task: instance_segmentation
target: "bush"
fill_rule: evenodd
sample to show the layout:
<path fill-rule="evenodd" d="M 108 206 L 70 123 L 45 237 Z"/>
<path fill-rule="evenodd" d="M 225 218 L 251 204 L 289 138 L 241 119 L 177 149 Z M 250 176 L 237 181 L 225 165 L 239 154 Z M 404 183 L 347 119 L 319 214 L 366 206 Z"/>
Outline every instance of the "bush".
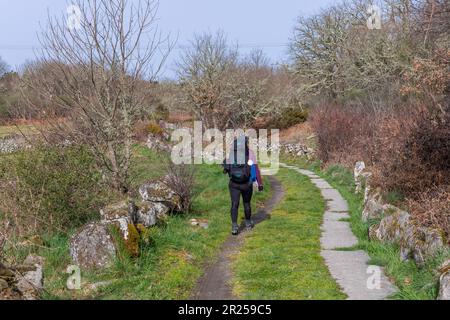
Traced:
<path fill-rule="evenodd" d="M 178 165 L 174 164 L 170 159 L 166 166 L 166 175 L 165 182 L 167 186 L 177 194 L 180 198 L 181 206 L 180 210 L 183 214 L 189 212 L 191 206 L 195 196 L 196 196 L 195 190 L 196 184 L 195 171 L 195 166 L 193 165 L 182 164 Z"/>
<path fill-rule="evenodd" d="M 0 220 L 8 221 L 16 235 L 42 234 L 57 232 L 64 232 L 97 218 L 99 210 L 106 202 L 109 193 L 103 185 L 100 173 L 96 170 L 93 158 L 86 148 L 81 146 L 61 147 L 41 147 L 23 151 L 1 158 L 0 163 L 0 178 L 1 182 L 0 211 L 3 215 Z"/>
<path fill-rule="evenodd" d="M 298 108 L 288 108 L 282 111 L 280 114 L 273 118 L 269 122 L 271 126 L 278 129 L 283 129 L 291 127 L 297 124 L 302 123 L 306 121 L 308 117 L 308 112 L 306 109 Z"/>
<path fill-rule="evenodd" d="M 149 134 L 152 134 L 156 136 L 162 136 L 164 133 L 164 129 L 159 125 L 155 122 L 153 121 L 147 122 L 149 121 L 141 121 L 136 124 L 136 125 L 134 129 L 134 137 L 139 141 L 146 141 L 147 139 Z"/>
<path fill-rule="evenodd" d="M 390 125 L 386 124 L 379 129 L 377 145 L 379 156 L 375 164 L 376 171 L 375 182 L 385 189 L 391 191 L 399 191 L 410 197 L 415 198 L 421 193 L 439 186 L 445 186 L 450 184 L 450 121 L 449 112 L 435 114 L 425 109 L 419 109 L 406 114 L 400 115 L 395 119 L 389 120 Z M 389 126 L 390 130 L 385 130 Z"/>
<path fill-rule="evenodd" d="M 369 120 L 369 115 L 361 110 L 353 109 L 350 107 L 345 107 L 333 105 L 326 105 L 314 109 L 311 114 L 310 118 L 311 126 L 316 135 L 318 147 L 318 157 L 325 163 L 341 163 L 351 168 L 357 160 L 363 160 L 370 164 L 372 157 L 371 145 L 369 140 L 373 134 L 373 120 Z"/>
<path fill-rule="evenodd" d="M 435 188 L 419 195 L 418 195 L 417 199 L 408 199 L 407 202 L 408 207 L 414 218 L 422 225 L 431 226 L 437 226 L 444 231 L 445 238 L 450 246 L 450 185 L 445 188 Z"/>

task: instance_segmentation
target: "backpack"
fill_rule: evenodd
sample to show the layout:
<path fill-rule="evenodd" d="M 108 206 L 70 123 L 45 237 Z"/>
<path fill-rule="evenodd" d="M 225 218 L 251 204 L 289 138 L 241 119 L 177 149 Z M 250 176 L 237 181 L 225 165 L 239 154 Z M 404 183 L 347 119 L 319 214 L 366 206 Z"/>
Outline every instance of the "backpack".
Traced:
<path fill-rule="evenodd" d="M 249 182 L 250 178 L 250 168 L 248 164 L 239 164 L 235 163 L 230 165 L 229 174 L 232 181 L 236 183 L 241 184 Z"/>
<path fill-rule="evenodd" d="M 230 165 L 229 166 L 229 173 L 230 179 L 234 182 L 238 184 L 243 184 L 249 182 L 250 180 L 251 175 L 250 166 L 248 165 L 249 151 L 247 145 L 245 148 L 245 163 L 242 163 L 238 164 L 237 161 L 237 152 L 238 148 L 237 146 L 237 142 L 235 139 L 234 146 L 234 163 Z"/>

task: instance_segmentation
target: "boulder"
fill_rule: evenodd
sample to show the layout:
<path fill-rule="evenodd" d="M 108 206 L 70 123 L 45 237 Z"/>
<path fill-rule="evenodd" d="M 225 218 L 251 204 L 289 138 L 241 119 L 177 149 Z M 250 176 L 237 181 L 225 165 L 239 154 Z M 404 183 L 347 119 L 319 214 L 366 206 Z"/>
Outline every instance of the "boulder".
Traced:
<path fill-rule="evenodd" d="M 415 229 L 412 235 L 409 235 L 409 246 L 411 249 L 412 257 L 418 266 L 422 266 L 428 258 L 435 256 L 445 245 L 441 233 L 437 230 L 429 228 L 415 228 Z"/>
<path fill-rule="evenodd" d="M 441 266 L 439 270 L 441 274 L 439 280 L 439 289 L 438 300 L 450 300 L 450 259 L 447 259 Z"/>
<path fill-rule="evenodd" d="M 73 235 L 70 241 L 70 254 L 74 263 L 80 267 L 86 269 L 103 268 L 108 266 L 112 263 L 116 253 L 116 248 L 112 236 L 111 236 L 108 223 L 98 222 L 94 223 L 91 223 L 82 227 L 75 235 Z"/>
<path fill-rule="evenodd" d="M 181 209 L 181 198 L 172 190 L 168 186 L 163 180 L 152 181 L 145 183 L 139 188 L 139 192 L 141 196 L 143 201 L 155 202 L 164 204 L 171 210 L 177 211 Z"/>
<path fill-rule="evenodd" d="M 165 204 L 160 202 L 156 202 L 142 201 L 138 206 L 137 216 L 136 223 L 141 224 L 145 227 L 155 226 L 159 221 L 164 220 L 166 216 L 170 210 Z"/>
<path fill-rule="evenodd" d="M 42 257 L 35 255 L 28 255 L 24 262 L 25 265 L 33 268 L 35 270 L 28 271 L 15 277 L 17 278 L 16 288 L 21 294 L 25 300 L 34 300 L 38 299 L 43 289 L 43 268 L 44 260 Z"/>
<path fill-rule="evenodd" d="M 148 137 L 146 142 L 146 146 L 150 149 L 157 151 L 170 152 L 171 148 L 169 142 L 166 138 L 169 138 L 166 136 L 161 136 L 153 134 L 150 134 Z"/>
<path fill-rule="evenodd" d="M 377 191 L 374 192 L 369 194 L 366 201 L 365 200 L 364 208 L 362 214 L 362 220 L 365 222 L 369 221 L 368 220 L 380 218 L 382 216 L 384 209 L 381 194 Z"/>
<path fill-rule="evenodd" d="M 387 242 L 394 243 L 400 243 L 404 238 L 404 236 L 411 230 L 410 215 L 406 212 L 399 209 L 398 210 L 383 218 L 380 222 L 378 227 L 375 232 L 376 239 Z"/>
<path fill-rule="evenodd" d="M 118 226 L 125 240 L 128 238 L 128 225 L 136 222 L 137 218 L 137 209 L 133 202 L 129 201 L 122 201 L 117 203 L 110 205 L 100 210 L 101 219 L 105 224 L 109 224 L 114 223 Z"/>

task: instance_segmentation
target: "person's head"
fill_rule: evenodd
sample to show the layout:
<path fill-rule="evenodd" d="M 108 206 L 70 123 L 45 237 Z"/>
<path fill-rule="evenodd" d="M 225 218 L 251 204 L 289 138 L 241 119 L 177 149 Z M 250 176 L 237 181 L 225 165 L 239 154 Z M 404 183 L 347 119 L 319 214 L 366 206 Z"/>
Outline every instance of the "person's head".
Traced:
<path fill-rule="evenodd" d="M 249 154 L 249 138 L 244 135 L 241 135 L 234 139 L 233 144 L 233 151 L 235 152 L 231 152 L 230 157 L 234 160 L 232 161 L 237 160 L 237 163 L 241 164 L 247 162 Z"/>
<path fill-rule="evenodd" d="M 234 149 L 235 151 L 239 149 L 237 148 L 242 148 L 244 151 L 244 146 L 247 150 L 249 146 L 249 139 L 248 137 L 244 135 L 240 135 L 240 136 L 235 138 L 233 143 L 234 145 Z"/>

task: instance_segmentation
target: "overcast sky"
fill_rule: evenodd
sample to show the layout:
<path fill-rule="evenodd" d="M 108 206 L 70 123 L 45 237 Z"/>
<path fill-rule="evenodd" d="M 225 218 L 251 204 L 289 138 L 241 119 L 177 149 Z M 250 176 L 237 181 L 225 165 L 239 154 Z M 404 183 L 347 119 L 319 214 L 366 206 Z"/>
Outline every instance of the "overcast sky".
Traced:
<path fill-rule="evenodd" d="M 321 7 L 325 7 L 337 1 L 327 0 L 160 0 L 159 17 L 159 26 L 162 32 L 171 34 L 174 38 L 178 38 L 177 45 L 182 46 L 187 44 L 194 34 L 221 29 L 227 34 L 229 40 L 239 43 L 243 54 L 255 47 L 261 47 L 274 64 L 287 59 L 287 49 L 285 45 L 291 35 L 295 20 L 300 15 L 308 15 L 318 11 Z M 45 23 L 47 14 L 60 16 L 65 14 L 68 2 L 64 0 L 0 0 L 0 56 L 12 67 L 16 69 L 25 62 L 34 58 L 33 47 L 38 47 L 37 33 Z M 162 76 L 174 78 L 174 62 L 181 53 L 179 48 L 171 53 Z"/>

